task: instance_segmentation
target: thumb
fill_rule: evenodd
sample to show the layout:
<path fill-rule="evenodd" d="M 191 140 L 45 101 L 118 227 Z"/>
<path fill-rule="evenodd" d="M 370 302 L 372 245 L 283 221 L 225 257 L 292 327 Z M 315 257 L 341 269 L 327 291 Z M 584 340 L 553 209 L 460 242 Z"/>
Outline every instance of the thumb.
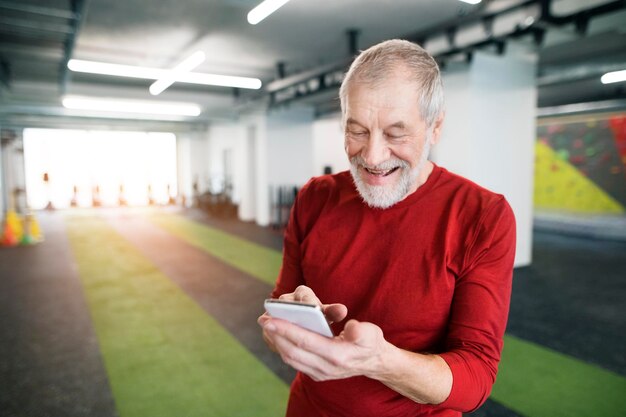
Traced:
<path fill-rule="evenodd" d="M 376 338 L 383 338 L 382 330 L 377 326 L 371 323 L 366 322 L 362 322 L 352 319 L 346 323 L 343 332 L 344 340 L 362 346 L 370 346 Z"/>

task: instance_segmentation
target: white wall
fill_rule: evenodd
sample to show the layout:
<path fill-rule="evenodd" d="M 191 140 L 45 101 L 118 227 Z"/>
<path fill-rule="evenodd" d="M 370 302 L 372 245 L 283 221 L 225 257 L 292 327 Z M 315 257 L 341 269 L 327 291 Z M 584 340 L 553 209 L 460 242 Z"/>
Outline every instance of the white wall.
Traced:
<path fill-rule="evenodd" d="M 444 86 L 446 94 L 446 118 L 440 143 L 435 147 L 432 159 L 440 165 L 506 197 L 515 212 L 517 224 L 517 245 L 516 266 L 528 265 L 531 261 L 533 184 L 536 96 L 535 78 L 536 60 L 516 50 L 503 57 L 476 53 L 470 66 L 448 70 L 444 75 Z"/>
<path fill-rule="evenodd" d="M 179 194 L 184 195 L 188 206 L 193 202 L 193 187 L 194 181 L 198 183 L 199 193 L 202 193 L 209 189 L 209 182 L 210 174 L 208 160 L 209 162 L 209 142 L 207 132 L 189 132 L 177 135 L 177 156 L 178 178 L 178 186 Z"/>
<path fill-rule="evenodd" d="M 349 169 L 349 162 L 344 149 L 344 138 L 340 116 L 313 121 L 313 171 L 315 176 L 322 175 L 325 166 L 331 166 L 333 174 Z"/>
<path fill-rule="evenodd" d="M 176 143 L 177 159 L 177 185 L 178 195 L 184 199 L 186 206 L 190 205 L 192 196 L 192 182 L 193 180 L 191 170 L 191 162 L 190 139 L 184 135 L 177 135 Z"/>
<path fill-rule="evenodd" d="M 269 114 L 267 118 L 267 149 L 268 163 L 268 182 L 269 186 L 286 185 L 303 185 L 314 175 L 313 166 L 313 132 L 312 128 L 314 116 L 314 109 L 306 107 L 298 107 L 298 108 L 276 111 Z"/>
<path fill-rule="evenodd" d="M 296 107 L 269 112 L 247 115 L 241 118 L 236 127 L 224 127 L 220 129 L 224 138 L 228 136 L 237 138 L 238 145 L 227 139 L 220 145 L 214 134 L 215 130 L 211 130 L 210 140 L 218 142 L 210 145 L 212 155 L 216 149 L 218 153 L 228 146 L 233 146 L 238 175 L 239 217 L 243 220 L 254 220 L 261 225 L 268 225 L 271 219 L 270 190 L 277 185 L 289 185 L 302 186 L 312 177 L 322 174 L 324 166 L 330 165 L 335 173 L 347 169 L 348 163 L 343 148 L 343 136 L 341 130 L 339 117 L 314 121 L 314 109 L 306 107 Z M 212 156 L 211 166 L 217 171 L 223 170 L 220 161 Z M 236 129 L 238 133 L 232 133 L 232 129 Z"/>

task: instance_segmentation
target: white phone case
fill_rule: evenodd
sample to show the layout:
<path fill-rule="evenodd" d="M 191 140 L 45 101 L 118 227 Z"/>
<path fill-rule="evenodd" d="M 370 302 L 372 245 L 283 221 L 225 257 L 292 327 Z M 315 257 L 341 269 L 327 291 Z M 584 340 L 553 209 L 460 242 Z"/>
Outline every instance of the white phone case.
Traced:
<path fill-rule="evenodd" d="M 267 299 L 264 303 L 264 307 L 270 316 L 288 321 L 302 327 L 320 334 L 327 337 L 333 337 L 333 334 L 328 323 L 319 306 L 310 304 L 272 299 Z"/>

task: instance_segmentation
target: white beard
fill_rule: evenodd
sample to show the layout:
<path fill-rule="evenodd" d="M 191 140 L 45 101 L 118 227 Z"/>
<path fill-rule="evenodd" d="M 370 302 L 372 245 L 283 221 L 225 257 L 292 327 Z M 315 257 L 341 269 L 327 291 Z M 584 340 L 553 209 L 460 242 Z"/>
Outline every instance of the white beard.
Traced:
<path fill-rule="evenodd" d="M 420 160 L 418 164 L 414 169 L 410 169 L 410 165 L 406 161 L 396 158 L 391 159 L 375 166 L 367 166 L 362 157 L 358 155 L 350 159 L 351 164 L 350 169 L 351 174 L 356 187 L 363 201 L 370 207 L 384 209 L 389 208 L 405 198 L 416 183 L 420 173 L 427 162 L 430 150 L 430 134 L 425 141 Z M 398 167 L 399 172 L 399 178 L 395 184 L 387 185 L 371 185 L 366 183 L 361 177 L 359 167 L 377 170 L 389 170 Z"/>

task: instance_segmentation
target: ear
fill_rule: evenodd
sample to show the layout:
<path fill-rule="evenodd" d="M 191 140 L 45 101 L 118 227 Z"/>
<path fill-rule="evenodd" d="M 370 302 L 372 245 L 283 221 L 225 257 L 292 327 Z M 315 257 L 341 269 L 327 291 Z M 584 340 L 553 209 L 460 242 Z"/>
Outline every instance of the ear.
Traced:
<path fill-rule="evenodd" d="M 434 145 L 438 143 L 442 130 L 444 120 L 445 116 L 445 111 L 442 111 L 437 117 L 435 121 L 432 126 L 432 134 L 430 139 L 431 141 L 431 145 Z"/>

